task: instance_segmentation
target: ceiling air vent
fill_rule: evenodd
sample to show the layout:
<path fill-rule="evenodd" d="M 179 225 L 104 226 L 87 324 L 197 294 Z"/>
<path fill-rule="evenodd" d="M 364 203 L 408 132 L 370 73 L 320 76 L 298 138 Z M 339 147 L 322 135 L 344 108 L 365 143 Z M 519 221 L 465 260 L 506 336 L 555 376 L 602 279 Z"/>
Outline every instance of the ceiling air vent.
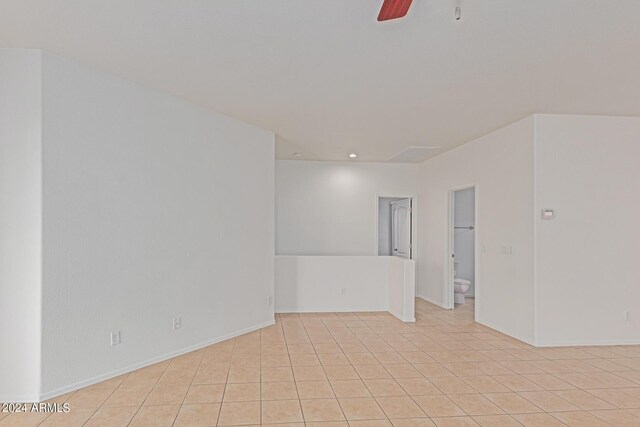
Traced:
<path fill-rule="evenodd" d="M 433 151 L 442 147 L 430 146 L 409 146 L 394 155 L 387 160 L 390 162 L 420 162 L 425 160 L 431 156 L 435 152 Z"/>

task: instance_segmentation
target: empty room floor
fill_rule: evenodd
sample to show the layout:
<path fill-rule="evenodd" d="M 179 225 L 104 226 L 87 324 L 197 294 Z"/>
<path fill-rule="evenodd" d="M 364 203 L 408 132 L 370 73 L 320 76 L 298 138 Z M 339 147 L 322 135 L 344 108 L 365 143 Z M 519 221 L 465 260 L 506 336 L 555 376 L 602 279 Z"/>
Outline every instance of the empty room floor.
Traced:
<path fill-rule="evenodd" d="M 415 324 L 405 324 L 386 313 L 277 314 L 277 324 L 119 377 L 58 398 L 54 402 L 68 402 L 72 410 L 67 414 L 0 414 L 0 425 L 87 426 L 197 426 L 283 424 L 294 426 L 512 426 L 640 426 L 640 346 L 535 348 L 473 322 L 472 303 L 450 311 L 417 299 Z"/>

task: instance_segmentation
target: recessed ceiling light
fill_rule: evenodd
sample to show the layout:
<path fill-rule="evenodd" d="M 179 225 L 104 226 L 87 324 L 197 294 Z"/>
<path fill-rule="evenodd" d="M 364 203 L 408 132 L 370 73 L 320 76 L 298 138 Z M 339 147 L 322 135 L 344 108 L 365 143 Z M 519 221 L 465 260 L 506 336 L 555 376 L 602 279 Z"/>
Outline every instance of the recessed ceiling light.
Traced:
<path fill-rule="evenodd" d="M 349 156 L 351 158 L 356 158 L 357 156 L 357 154 L 355 153 L 350 153 Z"/>

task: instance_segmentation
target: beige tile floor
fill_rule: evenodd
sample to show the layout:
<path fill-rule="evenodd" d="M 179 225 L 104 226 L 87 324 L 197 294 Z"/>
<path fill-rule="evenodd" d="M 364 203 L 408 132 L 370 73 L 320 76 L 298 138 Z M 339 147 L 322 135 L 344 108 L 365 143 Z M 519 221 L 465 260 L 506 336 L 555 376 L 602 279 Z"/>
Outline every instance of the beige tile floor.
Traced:
<path fill-rule="evenodd" d="M 54 400 L 69 403 L 72 409 L 69 414 L 0 414 L 0 426 L 152 426 L 277 425 L 300 426 L 483 426 L 640 426 L 640 346 L 535 348 L 473 322 L 473 300 L 451 312 L 417 299 L 415 324 L 404 324 L 387 313 L 282 314 L 277 316 L 277 324 L 72 393 Z"/>

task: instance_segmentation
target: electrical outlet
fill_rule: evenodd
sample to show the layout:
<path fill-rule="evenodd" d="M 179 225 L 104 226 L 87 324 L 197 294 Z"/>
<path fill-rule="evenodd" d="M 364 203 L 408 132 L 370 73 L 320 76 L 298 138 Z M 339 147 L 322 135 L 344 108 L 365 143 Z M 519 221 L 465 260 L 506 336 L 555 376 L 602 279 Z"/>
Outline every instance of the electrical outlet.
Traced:
<path fill-rule="evenodd" d="M 176 317 L 174 318 L 173 319 L 173 329 L 174 331 L 180 329 L 182 324 L 181 317 Z"/>
<path fill-rule="evenodd" d="M 269 306 L 273 304 L 273 298 L 270 294 L 268 297 L 267 295 L 267 305 L 269 305 Z"/>
<path fill-rule="evenodd" d="M 554 210 L 550 209 L 543 209 L 541 212 L 541 218 L 544 220 L 551 220 L 555 218 L 555 214 Z"/>
<path fill-rule="evenodd" d="M 115 331 L 117 332 L 111 332 L 110 337 L 110 345 L 112 346 L 119 345 L 121 342 L 121 335 L 120 331 Z"/>
<path fill-rule="evenodd" d="M 502 246 L 501 249 L 501 253 L 504 255 L 511 255 L 513 252 L 513 248 L 510 246 Z"/>
<path fill-rule="evenodd" d="M 342 296 L 345 296 L 346 294 L 346 288 L 342 288 L 341 291 Z"/>

